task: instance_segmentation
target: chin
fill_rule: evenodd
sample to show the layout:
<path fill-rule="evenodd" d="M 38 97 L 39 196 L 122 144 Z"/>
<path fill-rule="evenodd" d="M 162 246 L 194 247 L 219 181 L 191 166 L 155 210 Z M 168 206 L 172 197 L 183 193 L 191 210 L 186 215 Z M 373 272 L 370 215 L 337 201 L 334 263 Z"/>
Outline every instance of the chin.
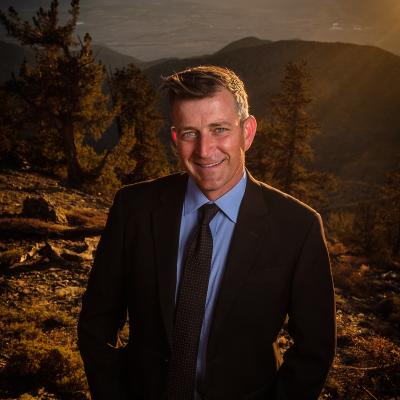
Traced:
<path fill-rule="evenodd" d="M 209 180 L 202 180 L 197 179 L 195 181 L 198 187 L 204 192 L 209 192 L 210 194 L 213 192 L 217 192 L 221 190 L 226 186 L 226 182 L 223 181 L 221 182 L 214 180 L 213 181 Z"/>

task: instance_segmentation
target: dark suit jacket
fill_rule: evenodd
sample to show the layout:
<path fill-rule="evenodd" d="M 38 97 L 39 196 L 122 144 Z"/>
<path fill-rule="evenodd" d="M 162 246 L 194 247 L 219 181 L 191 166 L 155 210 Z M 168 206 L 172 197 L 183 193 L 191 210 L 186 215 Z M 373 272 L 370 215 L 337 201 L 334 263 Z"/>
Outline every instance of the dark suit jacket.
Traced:
<path fill-rule="evenodd" d="M 214 314 L 209 338 L 205 379 L 198 387 L 205 400 L 316 399 L 323 385 L 334 355 L 335 343 L 335 318 L 334 295 L 329 262 L 320 217 L 315 211 L 295 199 L 249 177 L 233 236 Z M 92 395 L 95 400 L 161 400 L 164 394 L 173 325 L 176 267 L 181 213 L 187 181 L 185 173 L 124 187 L 117 193 L 104 231 L 99 244 L 83 302 L 78 328 L 79 345 Z M 279 362 L 276 339 L 287 314 L 289 317 L 289 331 L 295 342 L 285 354 L 283 364 Z M 130 331 L 129 343 L 124 347 L 116 347 L 118 331 L 125 322 L 127 313 Z"/>

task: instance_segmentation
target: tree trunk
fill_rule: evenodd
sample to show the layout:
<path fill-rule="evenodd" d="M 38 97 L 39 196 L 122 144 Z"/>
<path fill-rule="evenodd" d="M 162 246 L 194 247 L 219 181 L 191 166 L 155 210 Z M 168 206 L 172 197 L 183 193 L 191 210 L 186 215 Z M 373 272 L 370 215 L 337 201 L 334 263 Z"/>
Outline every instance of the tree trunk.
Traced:
<path fill-rule="evenodd" d="M 75 145 L 73 127 L 72 123 L 67 122 L 62 125 L 62 131 L 64 143 L 64 153 L 66 158 L 67 164 L 67 178 L 69 183 L 74 186 L 78 186 L 82 183 L 83 177 L 83 172 L 79 164 L 78 160 L 76 147 Z"/>

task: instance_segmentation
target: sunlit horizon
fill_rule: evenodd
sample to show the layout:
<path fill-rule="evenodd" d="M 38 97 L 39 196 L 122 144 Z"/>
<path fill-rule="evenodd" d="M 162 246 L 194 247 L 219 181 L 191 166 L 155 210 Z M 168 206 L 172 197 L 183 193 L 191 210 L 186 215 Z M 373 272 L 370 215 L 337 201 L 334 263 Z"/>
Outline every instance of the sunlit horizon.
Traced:
<path fill-rule="evenodd" d="M 374 45 L 400 55 L 400 2 L 396 0 L 385 0 L 378 2 L 374 0 L 361 1 L 305 0 L 300 1 L 288 0 L 232 0 L 228 2 L 217 2 L 209 0 L 169 0 L 165 1 L 143 0 L 121 0 L 114 2 L 107 0 L 82 0 L 80 17 L 75 31 L 82 37 L 88 31 L 96 44 L 100 44 L 143 61 L 147 61 L 170 57 L 182 58 L 213 53 L 233 41 L 251 36 L 272 41 L 294 39 L 328 42 L 346 42 L 365 45 Z M 0 8 L 4 11 L 11 5 L 26 19 L 30 19 L 40 6 L 47 8 L 51 1 L 37 0 L 0 0 Z M 70 2 L 64 1 L 60 4 L 61 15 L 65 17 Z M 0 40 L 10 40 L 3 29 L 0 33 Z"/>

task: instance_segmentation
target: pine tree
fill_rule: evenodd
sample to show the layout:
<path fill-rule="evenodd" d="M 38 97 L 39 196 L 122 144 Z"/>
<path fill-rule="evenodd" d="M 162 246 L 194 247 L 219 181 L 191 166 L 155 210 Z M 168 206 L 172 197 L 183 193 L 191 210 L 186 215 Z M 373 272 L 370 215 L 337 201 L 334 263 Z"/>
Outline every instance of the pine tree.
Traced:
<path fill-rule="evenodd" d="M 270 121 L 271 120 L 264 118 L 257 121 L 257 132 L 253 142 L 252 146 L 246 155 L 246 165 L 257 179 L 270 183 L 271 185 L 275 184 L 273 177 L 274 153 L 272 150 L 275 144 L 275 139 L 271 127 Z"/>
<path fill-rule="evenodd" d="M 136 142 L 131 155 L 137 162 L 136 167 L 132 173 L 127 176 L 126 181 L 130 183 L 166 175 L 170 172 L 165 150 L 159 138 L 158 133 L 162 124 L 162 119 L 155 109 L 156 96 L 154 91 L 143 73 L 134 64 L 130 64 L 126 67 L 115 70 L 111 77 L 111 90 L 114 101 L 121 109 L 117 121 L 118 130 L 121 137 L 127 129 L 134 129 L 135 132 Z"/>
<path fill-rule="evenodd" d="M 125 147 L 117 146 L 98 155 L 88 144 L 88 138 L 99 139 L 110 125 L 118 110 L 109 108 L 109 99 L 102 91 L 106 77 L 105 67 L 94 60 L 91 45 L 92 38 L 87 33 L 82 40 L 77 40 L 74 33 L 79 14 L 79 0 L 72 0 L 69 12 L 70 17 L 64 26 L 60 24 L 58 16 L 58 0 L 52 0 L 48 12 L 41 8 L 32 19 L 32 23 L 22 20 L 14 8 L 10 7 L 7 15 L 0 10 L 0 21 L 6 29 L 8 34 L 33 50 L 35 57 L 35 65 L 23 63 L 18 76 L 6 83 L 5 90 L 12 95 L 19 98 L 20 114 L 24 115 L 25 126 L 32 134 L 31 142 L 32 147 L 43 163 L 51 167 L 66 166 L 68 181 L 72 184 L 78 185 L 84 182 L 99 179 L 101 175 L 114 169 L 109 163 L 120 160 L 125 161 L 120 167 L 127 173 L 135 166 L 134 161 L 127 163 L 123 153 L 133 148 L 134 140 L 132 134 L 130 140 L 125 139 Z M 116 157 L 116 152 L 120 153 L 121 157 Z"/>
<path fill-rule="evenodd" d="M 18 103 L 14 97 L 8 94 L 4 88 L 0 87 L 0 161 L 3 165 L 18 164 L 23 160 L 20 154 L 22 150 L 19 145 L 21 142 L 20 138 L 18 137 L 22 127 L 18 125 L 21 119 L 19 113 Z"/>
<path fill-rule="evenodd" d="M 257 177 L 267 181 L 276 187 L 306 202 L 310 202 L 314 205 L 321 205 L 324 199 L 323 192 L 329 188 L 333 187 L 334 179 L 328 174 L 315 171 L 310 169 L 314 159 L 314 152 L 311 146 L 311 139 L 319 132 L 317 124 L 307 111 L 312 99 L 309 91 L 310 77 L 306 69 L 306 62 L 289 62 L 286 67 L 285 75 L 281 83 L 281 89 L 278 95 L 271 102 L 271 118 L 261 121 L 253 148 L 252 153 L 249 154 L 250 162 Z"/>

